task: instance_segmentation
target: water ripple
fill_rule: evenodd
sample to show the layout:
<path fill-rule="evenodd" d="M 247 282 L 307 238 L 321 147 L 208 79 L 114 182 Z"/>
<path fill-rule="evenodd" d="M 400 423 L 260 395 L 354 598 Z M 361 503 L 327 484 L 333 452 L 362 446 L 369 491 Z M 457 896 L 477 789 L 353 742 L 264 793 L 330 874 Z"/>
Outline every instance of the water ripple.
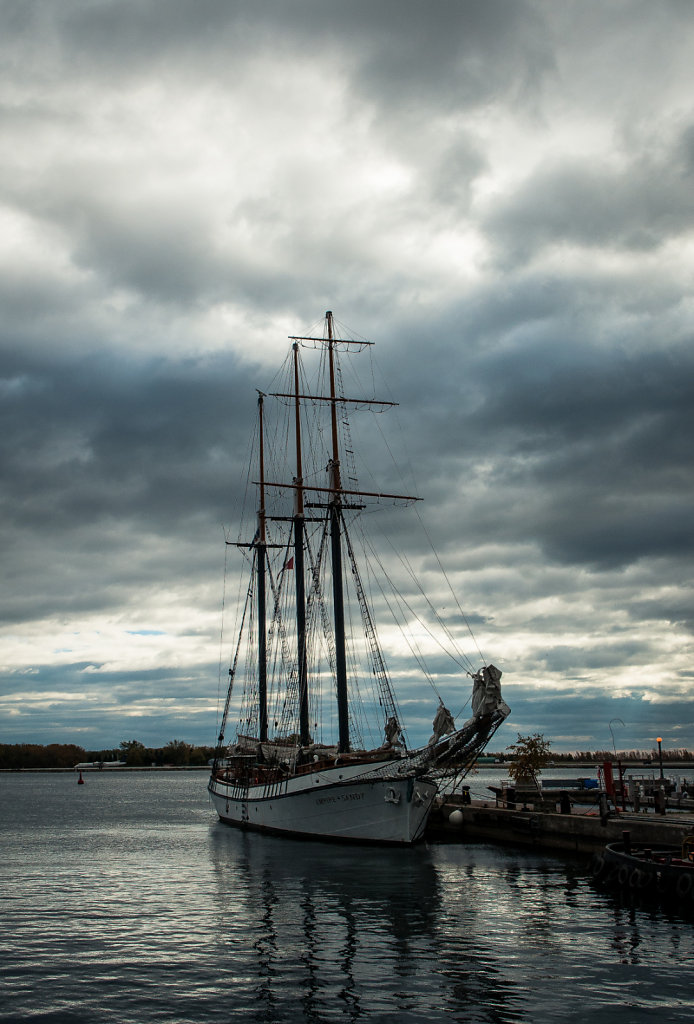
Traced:
<path fill-rule="evenodd" d="M 584 862 L 484 846 L 447 845 L 388 851 L 294 842 L 240 833 L 217 824 L 207 805 L 202 776 L 157 774 L 149 776 L 91 776 L 78 790 L 71 776 L 6 776 L 0 780 L 1 817 L 0 906 L 4 926 L 0 934 L 0 1022 L 140 1024 L 214 1024 L 238 1020 L 254 1024 L 347 1021 L 419 1022 L 423 1019 L 508 1024 L 539 1020 L 582 1021 L 588 1016 L 615 1024 L 636 1024 L 657 1019 L 691 1021 L 693 1008 L 688 979 L 694 951 L 691 923 L 658 910 L 630 906 L 591 887 Z"/>

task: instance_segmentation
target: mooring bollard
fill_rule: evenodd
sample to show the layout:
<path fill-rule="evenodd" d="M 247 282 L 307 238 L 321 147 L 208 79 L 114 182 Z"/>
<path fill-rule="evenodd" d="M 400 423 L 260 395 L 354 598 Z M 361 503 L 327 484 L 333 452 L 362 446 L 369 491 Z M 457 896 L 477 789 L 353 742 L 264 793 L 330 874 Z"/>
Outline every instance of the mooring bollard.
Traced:
<path fill-rule="evenodd" d="M 609 809 L 607 799 L 607 794 L 603 792 L 600 796 L 599 801 L 600 818 L 602 826 L 606 826 L 609 816 Z"/>

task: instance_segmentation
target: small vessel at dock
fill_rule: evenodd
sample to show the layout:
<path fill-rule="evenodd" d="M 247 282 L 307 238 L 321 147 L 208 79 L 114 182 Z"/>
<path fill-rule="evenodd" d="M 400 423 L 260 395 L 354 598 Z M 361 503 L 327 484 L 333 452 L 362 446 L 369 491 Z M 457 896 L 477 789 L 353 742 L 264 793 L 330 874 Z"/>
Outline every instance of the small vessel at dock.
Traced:
<path fill-rule="evenodd" d="M 353 436 L 347 412 L 352 407 L 382 411 L 394 402 L 344 395 L 341 356 L 369 350 L 370 342 L 339 338 L 332 312 L 327 312 L 321 336 L 294 336 L 284 368 L 285 378 L 273 393 L 258 392 L 253 519 L 234 544 L 247 562 L 247 580 L 240 593 L 240 627 L 229 670 L 229 684 L 208 790 L 220 819 L 229 825 L 294 836 L 405 844 L 421 839 L 436 795 L 444 784 L 459 784 L 509 711 L 500 694 L 501 671 L 489 663 L 476 670 L 457 647 L 450 628 L 428 604 L 434 623 L 417 622 L 432 640 L 437 625 L 450 643 L 454 658 L 472 682 L 470 718 L 458 726 L 446 707 L 419 648 L 411 647 L 423 683 L 428 680 L 435 694 L 433 735 L 425 746 L 410 747 L 403 716 L 376 627 L 373 599 L 401 625 L 416 614 L 392 587 L 389 570 L 375 550 L 363 522 L 376 503 L 411 504 L 419 498 L 361 487 L 358 480 Z M 319 353 L 311 373 L 301 358 L 304 348 Z M 232 741 L 225 739 L 232 708 L 238 717 Z M 417 574 L 405 560 L 413 584 L 425 597 Z M 274 421 L 267 414 L 266 398 L 273 398 Z M 289 442 L 289 452 L 281 456 L 280 441 Z"/>
<path fill-rule="evenodd" d="M 694 835 L 685 836 L 680 845 L 652 845 L 632 843 L 629 831 L 624 831 L 622 841 L 608 844 L 602 853 L 594 855 L 591 867 L 594 880 L 603 884 L 641 892 L 648 890 L 652 895 L 675 897 L 679 900 L 694 905 Z"/>

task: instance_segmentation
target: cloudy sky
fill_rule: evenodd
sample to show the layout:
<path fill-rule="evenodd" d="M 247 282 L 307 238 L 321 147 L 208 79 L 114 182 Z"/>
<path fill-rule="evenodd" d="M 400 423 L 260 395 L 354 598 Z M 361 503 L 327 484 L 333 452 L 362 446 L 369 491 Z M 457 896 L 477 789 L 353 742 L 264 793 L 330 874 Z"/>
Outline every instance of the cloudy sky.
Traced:
<path fill-rule="evenodd" d="M 256 388 L 268 385 L 293 333 L 302 333 L 330 307 L 341 321 L 372 341 L 382 377 L 401 406 L 396 416 L 425 504 L 421 508 L 486 657 L 502 668 L 512 714 L 493 744 L 501 750 L 521 732 L 543 731 L 558 751 L 611 746 L 611 724 L 619 748 L 694 746 L 692 486 L 694 196 L 693 5 L 683 0 L 262 0 L 0 0 L 1 513 L 0 742 L 69 742 L 101 747 L 132 738 L 158 745 L 174 738 L 213 743 L 217 721 L 225 526 L 232 529 Z"/>

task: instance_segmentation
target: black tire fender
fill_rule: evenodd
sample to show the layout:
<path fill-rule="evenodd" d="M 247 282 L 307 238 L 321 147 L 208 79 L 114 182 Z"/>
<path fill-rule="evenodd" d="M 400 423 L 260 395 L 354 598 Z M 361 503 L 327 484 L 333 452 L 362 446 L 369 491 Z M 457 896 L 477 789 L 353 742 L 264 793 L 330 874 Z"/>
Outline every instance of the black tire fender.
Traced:
<path fill-rule="evenodd" d="M 602 878 L 605 872 L 606 865 L 604 857 L 600 854 L 594 854 L 591 863 L 591 871 L 592 877 L 596 880 Z"/>
<path fill-rule="evenodd" d="M 676 885 L 676 892 L 678 896 L 682 898 L 689 896 L 692 889 L 692 877 L 688 872 L 687 874 L 683 874 L 678 877 Z"/>
<path fill-rule="evenodd" d="M 643 880 L 642 882 L 643 875 L 642 871 L 637 867 L 632 870 L 629 876 L 629 887 L 633 889 L 640 889 L 643 885 Z"/>

